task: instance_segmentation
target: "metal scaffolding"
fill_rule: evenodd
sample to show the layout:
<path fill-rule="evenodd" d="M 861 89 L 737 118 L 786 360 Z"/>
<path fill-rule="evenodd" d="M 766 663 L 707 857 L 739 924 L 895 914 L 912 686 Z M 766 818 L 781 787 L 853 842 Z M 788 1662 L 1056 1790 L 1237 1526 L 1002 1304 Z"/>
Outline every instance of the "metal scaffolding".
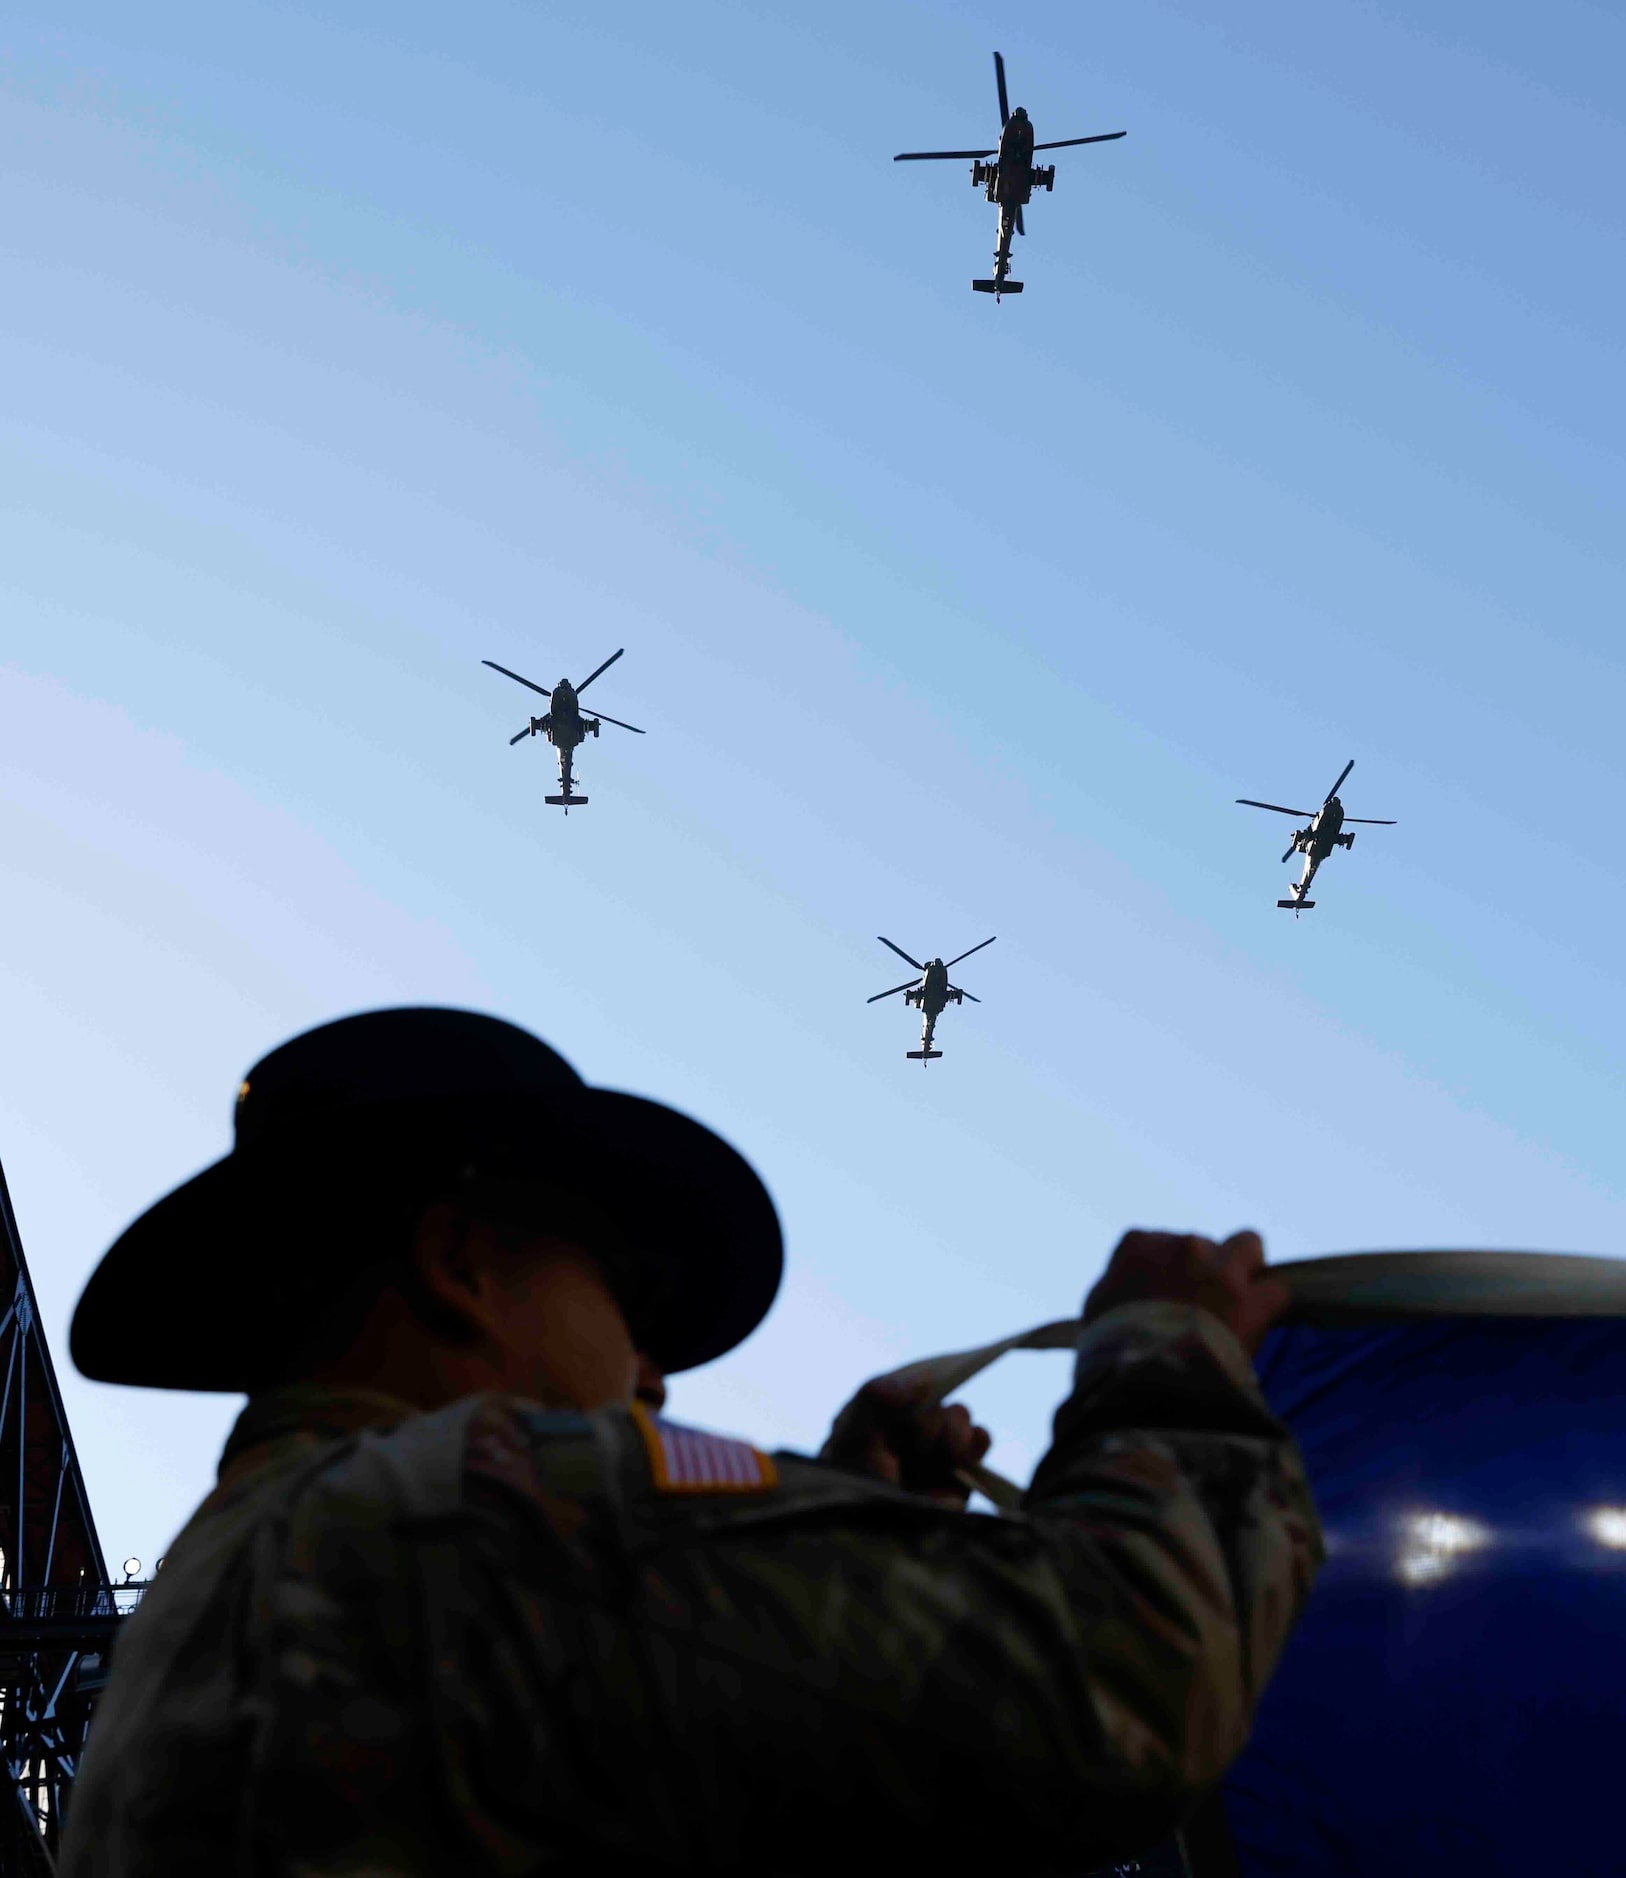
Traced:
<path fill-rule="evenodd" d="M 112 1639 L 131 1594 L 111 1584 L 43 1333 L 8 1189 L 0 1169 L 0 1528 L 0 1811 L 0 1878 L 35 1878 L 52 1870 L 63 1815 L 81 1755 L 96 1694 L 105 1680 Z"/>

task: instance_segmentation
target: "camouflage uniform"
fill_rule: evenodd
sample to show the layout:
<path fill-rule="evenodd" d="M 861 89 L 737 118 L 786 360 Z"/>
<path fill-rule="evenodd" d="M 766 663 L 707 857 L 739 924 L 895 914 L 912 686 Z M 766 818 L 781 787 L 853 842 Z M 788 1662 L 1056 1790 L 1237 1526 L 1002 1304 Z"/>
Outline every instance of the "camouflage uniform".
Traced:
<path fill-rule="evenodd" d="M 969 1515 L 793 1455 L 769 1456 L 620 1408 L 579 1415 L 489 1394 L 423 1414 L 381 1397 L 299 1388 L 254 1399 L 228 1442 L 218 1485 L 172 1548 L 161 1577 L 123 1632 L 68 1825 L 62 1878 L 462 1878 L 462 1874 L 803 1872 L 900 1857 L 927 1872 L 964 1870 L 985 1857 L 1009 1874 L 1078 1872 L 1165 1834 L 1235 1754 L 1321 1554 L 1318 1526 L 1293 1442 L 1264 1406 L 1243 1351 L 1216 1320 L 1190 1307 L 1144 1303 L 1109 1312 L 1083 1335 L 1075 1383 L 1020 1516 Z"/>

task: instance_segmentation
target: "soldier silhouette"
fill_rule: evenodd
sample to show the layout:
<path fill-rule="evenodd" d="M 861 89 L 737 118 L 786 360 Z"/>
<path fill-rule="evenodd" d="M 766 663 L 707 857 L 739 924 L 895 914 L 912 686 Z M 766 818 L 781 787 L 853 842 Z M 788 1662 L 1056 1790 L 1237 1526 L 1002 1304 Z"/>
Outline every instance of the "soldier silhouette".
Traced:
<path fill-rule="evenodd" d="M 775 1208 L 749 1164 L 701 1124 L 649 1100 L 594 1088 L 527 1031 L 477 1013 L 413 1008 L 358 1015 L 298 1036 L 251 1069 L 238 1096 L 234 1150 L 149 1209 L 111 1248 L 87 1285 L 71 1330 L 75 1362 L 98 1380 L 248 1394 L 211 1491 L 123 1632 L 65 1831 L 62 1878 L 428 1878 L 429 1874 L 821 1872 L 854 1855 L 943 1870 L 1076 1871 L 1142 1850 L 1174 1829 L 1235 1756 L 1319 1558 L 1319 1533 L 1294 1445 L 1260 1398 L 1247 1354 L 1285 1303 L 1256 1239 L 1130 1233 L 1088 1302 L 1073 1388 L 1018 1516 L 971 1514 L 956 1475 L 988 1447 L 966 1412 L 872 1385 L 843 1410 L 820 1457 L 774 1454 L 665 1419 L 663 1376 L 719 1357 L 751 1333 L 774 1301 L 783 1261 Z"/>

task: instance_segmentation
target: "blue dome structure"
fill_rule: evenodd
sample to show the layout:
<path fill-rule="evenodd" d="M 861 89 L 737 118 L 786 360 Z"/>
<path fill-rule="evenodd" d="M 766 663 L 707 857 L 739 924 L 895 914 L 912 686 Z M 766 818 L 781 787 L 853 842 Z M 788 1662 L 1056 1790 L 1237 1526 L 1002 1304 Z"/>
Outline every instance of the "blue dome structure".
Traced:
<path fill-rule="evenodd" d="M 1561 1255 L 1421 1252 L 1354 1255 L 1282 1268 L 1295 1293 L 1291 1321 L 1268 1337 L 1257 1361 L 1266 1396 L 1299 1440 L 1328 1539 L 1328 1557 L 1305 1614 L 1261 1703 L 1251 1743 L 1225 1781 L 1221 1803 L 1239 1878 L 1393 1878 L 1626 1872 L 1618 1788 L 1626 1702 L 1626 1262 Z M 1226 1863 L 1192 1843 L 1194 1878 L 1218 1878 Z"/>

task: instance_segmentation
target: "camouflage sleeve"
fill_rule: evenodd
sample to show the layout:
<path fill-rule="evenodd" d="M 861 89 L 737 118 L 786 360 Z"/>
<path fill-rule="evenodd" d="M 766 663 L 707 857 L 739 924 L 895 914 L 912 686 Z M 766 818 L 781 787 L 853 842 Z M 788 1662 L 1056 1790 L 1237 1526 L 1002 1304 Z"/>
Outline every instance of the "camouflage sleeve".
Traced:
<path fill-rule="evenodd" d="M 1052 1533 L 1058 1567 L 1069 1579 L 1107 1592 L 1106 1602 L 1089 1626 L 1087 1670 L 1093 1702 L 1128 1778 L 1195 1794 L 1221 1774 L 1246 1741 L 1255 1703 L 1302 1608 L 1322 1553 L 1320 1528 L 1295 1444 L 1267 1408 L 1244 1350 L 1217 1319 L 1193 1306 L 1143 1303 L 1110 1311 L 1087 1330 L 1080 1344 L 1074 1391 L 1056 1415 L 1053 1446 L 1040 1465 L 1027 1495 L 1028 1515 Z"/>

